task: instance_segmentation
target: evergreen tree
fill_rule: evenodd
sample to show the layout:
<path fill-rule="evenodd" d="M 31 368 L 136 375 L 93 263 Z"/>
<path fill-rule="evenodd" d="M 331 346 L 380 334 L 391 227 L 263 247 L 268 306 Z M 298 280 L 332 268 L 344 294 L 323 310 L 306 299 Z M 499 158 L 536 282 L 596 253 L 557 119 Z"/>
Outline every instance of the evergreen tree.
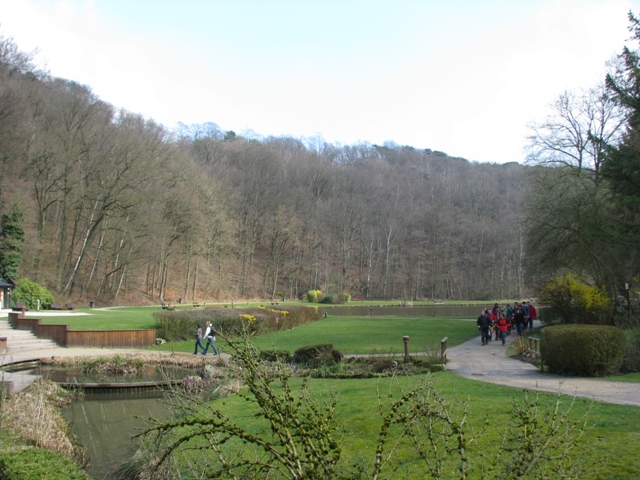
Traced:
<path fill-rule="evenodd" d="M 640 56 L 639 51 L 625 47 L 621 55 L 623 69 L 615 74 L 609 74 L 605 82 L 615 101 L 627 110 L 628 115 L 627 128 L 622 141 L 618 146 L 611 147 L 603 165 L 603 173 L 608 180 L 613 194 L 626 214 L 625 223 L 628 227 L 638 228 L 638 213 L 640 213 Z M 631 24 L 629 28 L 633 35 L 633 39 L 640 45 L 640 20 L 630 12 L 629 19 Z"/>
<path fill-rule="evenodd" d="M 23 218 L 23 214 L 18 206 L 14 205 L 9 213 L 0 215 L 0 278 L 5 279 L 18 279 L 18 269 L 21 262 L 24 239 Z"/>
<path fill-rule="evenodd" d="M 625 46 L 620 57 L 622 67 L 616 72 L 607 76 L 606 84 L 614 100 L 627 111 L 627 121 L 626 130 L 619 145 L 609 147 L 608 152 L 603 164 L 602 173 L 608 184 L 613 199 L 617 208 L 618 215 L 617 222 L 618 229 L 616 241 L 625 260 L 624 277 L 620 279 L 619 291 L 624 291 L 624 283 L 630 282 L 637 277 L 640 269 L 640 50 L 635 50 Z M 633 41 L 640 45 L 640 20 L 629 11 L 630 30 Z"/>

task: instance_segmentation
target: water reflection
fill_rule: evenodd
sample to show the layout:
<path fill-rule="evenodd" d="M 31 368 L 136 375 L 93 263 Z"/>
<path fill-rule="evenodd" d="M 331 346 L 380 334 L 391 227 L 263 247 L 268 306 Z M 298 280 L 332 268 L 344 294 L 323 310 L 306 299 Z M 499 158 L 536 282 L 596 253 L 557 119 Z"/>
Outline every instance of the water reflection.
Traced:
<path fill-rule="evenodd" d="M 140 399 L 112 400 L 102 397 L 98 399 L 88 399 L 74 402 L 63 410 L 63 415 L 66 421 L 71 422 L 73 431 L 82 445 L 86 446 L 90 464 L 87 470 L 90 475 L 97 479 L 111 479 L 115 478 L 113 474 L 116 468 L 135 454 L 138 444 L 132 437 L 144 429 L 146 418 L 168 419 L 169 413 L 159 399 Z"/>

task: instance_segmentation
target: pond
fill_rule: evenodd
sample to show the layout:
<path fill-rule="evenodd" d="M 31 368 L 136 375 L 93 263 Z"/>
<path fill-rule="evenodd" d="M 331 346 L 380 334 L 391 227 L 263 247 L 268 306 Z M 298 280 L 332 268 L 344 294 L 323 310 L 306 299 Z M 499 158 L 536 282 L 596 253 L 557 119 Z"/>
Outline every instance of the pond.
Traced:
<path fill-rule="evenodd" d="M 481 310 L 485 307 L 481 305 L 440 305 L 402 306 L 372 306 L 352 305 L 350 306 L 329 306 L 323 307 L 325 312 L 329 315 L 342 316 L 388 316 L 411 317 L 429 317 L 438 316 L 461 317 L 476 317 L 480 315 Z M 488 303 L 486 307 L 492 307 Z"/>
<path fill-rule="evenodd" d="M 187 376 L 196 374 L 194 369 L 169 365 L 146 364 L 138 374 L 129 376 L 96 376 L 83 373 L 79 367 L 56 367 L 32 363 L 11 369 L 10 371 L 42 376 L 65 386 L 76 386 L 84 389 L 84 396 L 62 409 L 62 414 L 81 444 L 86 447 L 89 464 L 87 471 L 94 479 L 115 479 L 114 472 L 122 463 L 130 459 L 137 452 L 138 442 L 132 437 L 145 428 L 147 419 L 151 417 L 161 420 L 169 418 L 169 412 L 161 401 L 163 394 L 162 386 L 180 381 Z"/>
<path fill-rule="evenodd" d="M 77 437 L 80 443 L 86 447 L 89 464 L 87 471 L 94 479 L 115 479 L 114 472 L 121 464 L 129 459 L 137 452 L 138 442 L 132 437 L 144 429 L 146 425 L 145 420 L 151 417 L 161 420 L 169 418 L 169 412 L 159 399 L 144 398 L 138 399 L 110 399 L 107 394 L 73 402 L 70 406 L 63 409 L 62 414 L 66 421 L 70 423 L 73 432 Z"/>

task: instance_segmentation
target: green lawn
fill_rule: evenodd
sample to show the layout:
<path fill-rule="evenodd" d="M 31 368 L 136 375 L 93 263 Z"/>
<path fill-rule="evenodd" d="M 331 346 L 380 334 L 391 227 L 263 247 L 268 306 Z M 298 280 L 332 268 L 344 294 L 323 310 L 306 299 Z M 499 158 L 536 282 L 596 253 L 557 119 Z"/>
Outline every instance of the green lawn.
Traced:
<path fill-rule="evenodd" d="M 382 419 L 379 413 L 378 389 L 383 406 L 388 403 L 389 394 L 397 398 L 398 390 L 389 378 L 377 379 L 309 379 L 309 387 L 313 397 L 324 398 L 331 392 L 339 395 L 336 411 L 336 420 L 343 432 L 341 437 L 342 459 L 350 461 L 360 458 L 371 460 Z M 640 440 L 640 408 L 605 404 L 594 404 L 589 419 L 589 428 L 577 450 L 576 458 L 588 461 L 590 466 L 587 471 L 597 479 L 631 479 L 640 478 L 640 464 L 638 460 L 636 446 Z M 471 445 L 468 452 L 469 466 L 472 470 L 471 478 L 478 478 L 478 463 L 482 462 L 479 454 L 494 451 L 501 438 L 499 430 L 504 429 L 511 415 L 512 399 L 520 403 L 525 399 L 522 390 L 462 378 L 450 372 L 438 372 L 429 377 L 438 393 L 459 406 L 462 402 L 469 401 L 467 420 L 471 429 L 476 431 L 489 419 L 487 434 L 478 444 Z M 248 403 L 240 395 L 217 400 L 222 411 L 253 432 L 267 432 L 268 428 L 259 415 L 255 415 Z M 412 471 L 406 478 L 425 479 L 424 472 L 415 471 L 422 468 L 421 462 L 408 452 L 399 449 L 397 453 L 406 465 L 411 465 Z M 590 401 L 579 399 L 572 410 L 576 421 L 582 414 Z M 405 388 L 422 380 L 424 376 L 398 378 L 399 384 Z M 555 395 L 541 392 L 542 402 L 550 406 L 555 405 Z M 562 396 L 562 405 L 566 408 L 573 398 L 569 396 Z M 292 379 L 292 385 L 300 385 L 302 379 Z M 454 475 L 443 478 L 458 478 Z"/>
<path fill-rule="evenodd" d="M 409 336 L 410 353 L 429 351 L 438 348 L 443 337 L 448 337 L 447 345 L 451 347 L 459 344 L 477 335 L 477 328 L 473 322 L 434 317 L 424 318 L 346 317 L 332 316 L 292 329 L 254 338 L 253 342 L 262 350 L 286 350 L 292 353 L 299 347 L 322 343 L 329 343 L 344 354 L 395 353 L 400 354 L 404 352 L 403 336 Z M 193 351 L 194 345 L 192 341 L 167 344 L 151 348 L 160 350 Z M 224 344 L 219 338 L 219 344 L 224 352 Z"/>
<path fill-rule="evenodd" d="M 320 343 L 329 343 L 344 354 L 365 354 L 375 352 L 385 352 L 404 353 L 403 336 L 409 336 L 410 353 L 428 351 L 439 346 L 443 337 L 448 337 L 447 346 L 455 346 L 477 335 L 477 329 L 472 322 L 434 317 L 429 318 L 341 317 L 328 317 L 317 322 L 274 334 L 255 338 L 254 343 L 262 349 L 282 349 L 292 352 L 302 346 Z"/>
<path fill-rule="evenodd" d="M 61 315 L 50 315 L 38 317 L 36 312 L 28 312 L 28 317 L 37 318 L 41 318 L 43 324 L 66 324 L 73 330 L 90 330 L 151 329 L 155 328 L 155 321 L 152 315 L 154 311 L 161 311 L 160 307 L 123 307 L 105 310 L 84 308 L 76 309 L 72 312 L 86 314 L 69 316 Z"/>

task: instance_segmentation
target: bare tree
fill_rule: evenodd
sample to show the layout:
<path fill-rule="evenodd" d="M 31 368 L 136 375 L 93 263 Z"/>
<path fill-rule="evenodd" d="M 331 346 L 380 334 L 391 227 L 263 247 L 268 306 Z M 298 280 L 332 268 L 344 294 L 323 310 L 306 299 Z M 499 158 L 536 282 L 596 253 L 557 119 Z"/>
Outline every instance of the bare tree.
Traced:
<path fill-rule="evenodd" d="M 531 164 L 572 168 L 579 172 L 583 170 L 593 172 L 595 181 L 598 181 L 600 168 L 605 156 L 607 146 L 615 144 L 620 139 L 626 118 L 624 111 L 611 99 L 604 86 L 600 85 L 596 88 L 579 93 L 565 92 L 550 106 L 550 112 L 543 122 L 530 124 L 531 134 L 529 138 L 527 161 Z"/>

